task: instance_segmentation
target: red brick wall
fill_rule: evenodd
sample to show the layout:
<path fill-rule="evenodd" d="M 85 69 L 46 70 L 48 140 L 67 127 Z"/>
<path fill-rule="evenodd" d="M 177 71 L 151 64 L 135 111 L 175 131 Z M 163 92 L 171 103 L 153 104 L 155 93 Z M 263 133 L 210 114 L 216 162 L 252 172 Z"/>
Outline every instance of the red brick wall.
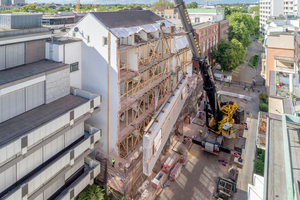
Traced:
<path fill-rule="evenodd" d="M 220 38 L 226 39 L 228 36 L 229 35 L 225 32 L 229 29 L 229 19 L 225 19 L 227 20 L 220 21 L 219 24 L 219 34 Z"/>
<path fill-rule="evenodd" d="M 219 41 L 219 34 L 218 30 L 219 24 L 217 23 L 215 24 L 210 25 L 212 26 L 203 27 L 205 28 L 195 30 L 196 35 L 198 39 L 199 44 L 201 47 L 201 52 L 203 57 L 208 56 L 211 66 L 213 67 L 217 64 L 211 59 L 210 54 L 210 53 L 214 45 L 217 45 Z"/>

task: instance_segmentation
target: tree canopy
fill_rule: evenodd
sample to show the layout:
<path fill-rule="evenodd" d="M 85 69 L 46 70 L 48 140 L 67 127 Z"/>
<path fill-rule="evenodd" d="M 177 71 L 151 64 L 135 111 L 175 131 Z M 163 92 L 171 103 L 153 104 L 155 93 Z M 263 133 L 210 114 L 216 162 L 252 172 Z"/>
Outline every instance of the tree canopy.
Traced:
<path fill-rule="evenodd" d="M 198 3 L 196 2 L 192 2 L 188 4 L 186 4 L 186 8 L 190 9 L 197 8 L 198 8 Z"/>
<path fill-rule="evenodd" d="M 259 15 L 260 11 L 260 7 L 258 3 L 257 6 L 249 8 L 249 13 L 254 13 L 254 11 L 256 15 Z"/>
<path fill-rule="evenodd" d="M 230 42 L 223 39 L 221 39 L 217 47 L 215 45 L 213 48 L 211 54 L 212 58 L 216 60 L 216 62 L 220 64 L 223 71 L 234 71 L 238 66 L 244 62 L 245 50 L 243 46 L 238 40 L 234 39 Z"/>
<path fill-rule="evenodd" d="M 89 186 L 85 191 L 79 194 L 78 200 L 105 200 L 106 198 L 105 199 L 104 189 L 100 189 L 98 186 L 93 184 L 94 185 Z"/>
<path fill-rule="evenodd" d="M 174 8 L 174 3 L 169 1 L 170 0 L 158 0 L 156 3 L 155 1 L 151 7 L 152 10 L 155 10 L 155 7 L 167 7 L 169 6 L 170 8 Z"/>
<path fill-rule="evenodd" d="M 244 24 L 247 28 L 249 32 L 250 33 L 254 33 L 254 28 L 255 24 L 254 21 L 250 15 L 248 15 L 236 12 L 237 13 L 232 13 L 229 18 L 230 24 L 232 24 L 236 22 L 241 23 L 243 22 Z"/>
<path fill-rule="evenodd" d="M 247 28 L 243 22 L 239 23 L 237 22 L 233 22 L 235 23 L 230 23 L 229 28 L 229 39 L 230 41 L 234 39 L 235 39 L 242 43 L 243 47 L 246 48 L 250 43 L 250 33 Z"/>

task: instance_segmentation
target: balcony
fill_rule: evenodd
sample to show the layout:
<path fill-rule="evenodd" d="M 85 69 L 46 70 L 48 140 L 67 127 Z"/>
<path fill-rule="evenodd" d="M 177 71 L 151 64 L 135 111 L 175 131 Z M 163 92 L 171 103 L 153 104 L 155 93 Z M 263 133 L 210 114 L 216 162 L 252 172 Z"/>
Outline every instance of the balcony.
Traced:
<path fill-rule="evenodd" d="M 276 56 L 274 57 L 275 59 L 275 67 L 276 65 L 275 69 L 276 71 L 280 71 L 290 73 L 295 73 L 295 60 L 294 58 L 284 57 L 280 57 Z"/>
<path fill-rule="evenodd" d="M 54 199 L 56 199 L 70 200 L 71 192 L 74 197 L 77 197 L 80 193 L 88 184 L 92 184 L 95 177 L 99 174 L 100 174 L 100 163 L 88 157 L 86 157 L 85 160 L 85 164 L 84 173 L 79 177 L 67 188 L 57 197 Z"/>
<path fill-rule="evenodd" d="M 21 160 L 23 155 L 27 155 L 35 152 L 38 146 L 42 146 L 57 138 L 71 126 L 89 118 L 91 114 L 100 110 L 101 96 L 79 89 L 71 88 L 71 94 L 61 98 L 53 102 L 38 107 L 20 115 L 4 122 L 0 124 L 0 133 L 2 133 L 0 141 L 0 166 L 2 167 L 7 164 L 10 165 L 11 161 L 16 160 Z"/>
<path fill-rule="evenodd" d="M 68 147 L 59 152 L 45 163 L 40 166 L 32 171 L 30 176 L 14 185 L 14 189 L 10 190 L 4 197 L 6 199 L 22 199 L 24 187 L 28 188 L 27 189 L 27 193 L 25 195 L 30 199 L 35 199 L 49 188 L 54 183 L 56 179 L 65 175 L 73 166 L 81 161 L 89 154 L 95 149 L 99 147 L 99 141 L 102 135 L 101 130 L 98 129 L 87 124 L 85 124 L 84 129 L 84 137 L 78 140 Z M 98 165 L 92 162 L 91 161 L 90 168 L 94 168 Z M 99 170 L 95 171 L 98 172 Z"/>

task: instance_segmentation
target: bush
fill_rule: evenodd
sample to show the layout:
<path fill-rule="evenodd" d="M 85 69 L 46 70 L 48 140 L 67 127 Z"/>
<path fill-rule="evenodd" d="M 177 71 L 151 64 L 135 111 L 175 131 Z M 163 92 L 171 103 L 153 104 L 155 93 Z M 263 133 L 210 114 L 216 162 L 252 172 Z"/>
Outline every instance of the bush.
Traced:
<path fill-rule="evenodd" d="M 104 189 L 100 189 L 97 185 L 93 185 L 89 186 L 86 190 L 79 194 L 78 200 L 105 200 L 106 198 L 105 199 L 105 194 L 103 193 L 105 193 Z"/>
<path fill-rule="evenodd" d="M 261 102 L 259 104 L 259 110 L 264 112 L 268 112 L 268 104 Z"/>
<path fill-rule="evenodd" d="M 260 56 L 256 55 L 251 57 L 249 62 L 248 65 L 253 68 L 256 69 L 258 64 L 259 58 L 259 57 Z"/>
<path fill-rule="evenodd" d="M 263 103 L 268 104 L 268 94 L 266 93 L 262 93 L 259 95 L 260 103 Z"/>
<path fill-rule="evenodd" d="M 263 177 L 264 171 L 264 164 L 265 154 L 265 150 L 259 149 L 257 149 L 256 154 L 257 152 L 257 157 L 254 161 L 254 166 L 255 170 L 258 175 L 262 175 Z"/>

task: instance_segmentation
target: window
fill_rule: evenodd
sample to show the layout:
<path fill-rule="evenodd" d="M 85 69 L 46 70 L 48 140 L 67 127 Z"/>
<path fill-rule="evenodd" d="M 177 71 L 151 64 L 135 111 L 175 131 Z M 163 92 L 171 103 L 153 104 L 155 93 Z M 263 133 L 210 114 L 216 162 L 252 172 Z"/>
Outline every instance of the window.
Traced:
<path fill-rule="evenodd" d="M 73 72 L 79 70 L 79 63 L 77 62 L 73 63 L 70 65 L 70 72 Z"/>
<path fill-rule="evenodd" d="M 73 36 L 74 37 L 76 37 L 76 33 L 74 31 Z"/>
<path fill-rule="evenodd" d="M 159 15 L 160 13 L 158 10 L 157 14 Z"/>
<path fill-rule="evenodd" d="M 106 45 L 107 45 L 107 37 L 103 37 L 103 46 Z"/>
<path fill-rule="evenodd" d="M 199 18 L 195 18 L 195 23 L 199 23 Z"/>
<path fill-rule="evenodd" d="M 169 15 L 169 18 L 172 19 L 172 15 Z"/>
<path fill-rule="evenodd" d="M 87 36 L 87 42 L 90 43 L 90 36 Z"/>
<path fill-rule="evenodd" d="M 175 20 L 176 18 L 176 14 L 175 13 L 173 17 L 174 17 Z"/>

